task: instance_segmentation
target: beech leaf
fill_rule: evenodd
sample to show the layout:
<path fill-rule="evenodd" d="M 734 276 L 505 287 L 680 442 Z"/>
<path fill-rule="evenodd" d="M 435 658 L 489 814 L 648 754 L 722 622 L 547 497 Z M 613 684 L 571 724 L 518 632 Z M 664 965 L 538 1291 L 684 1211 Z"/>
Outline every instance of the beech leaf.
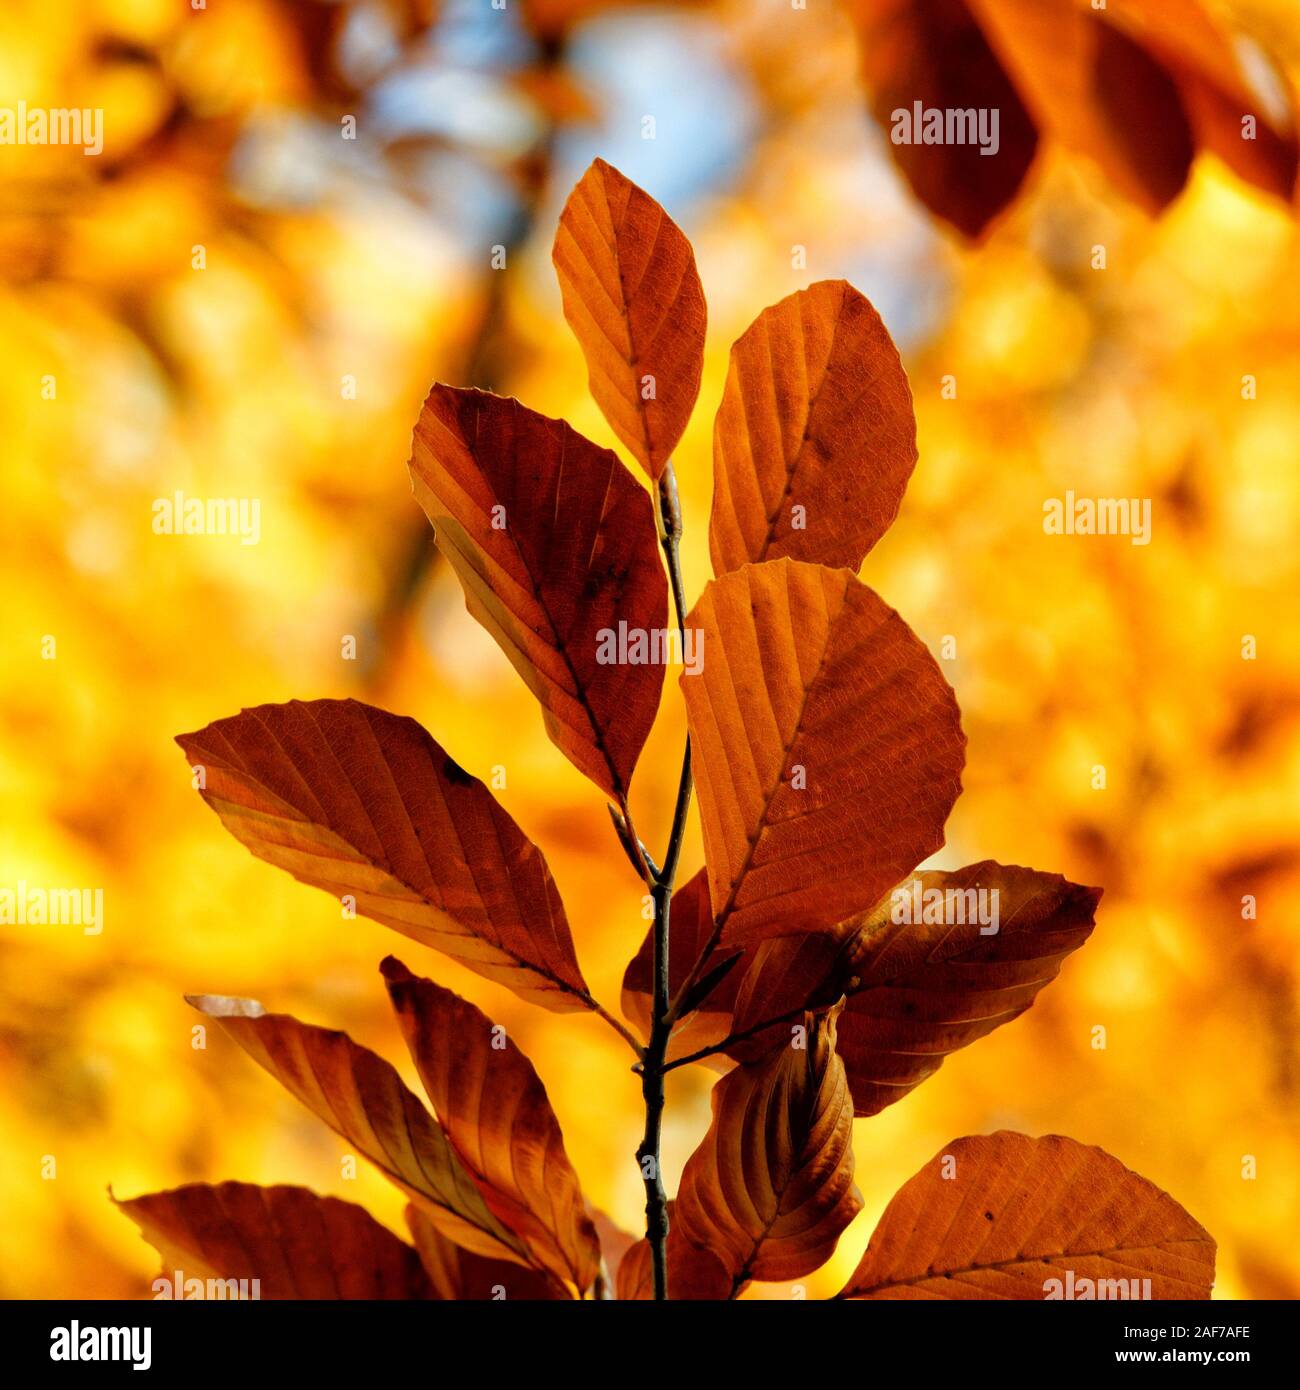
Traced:
<path fill-rule="evenodd" d="M 954 1140 L 898 1191 L 880 1219 L 865 1255 L 839 1297 L 854 1299 L 1040 1299 L 1089 1296 L 1108 1298 L 1209 1299 L 1214 1279 L 1215 1242 L 1173 1198 L 1102 1150 L 1057 1135 L 1036 1138 L 1004 1131 Z"/>
<path fill-rule="evenodd" d="M 965 744 L 955 699 L 932 657 L 901 618 L 849 572 L 783 559 L 744 567 L 709 583 L 689 622 L 703 632 L 703 669 L 681 677 L 692 743 L 715 928 L 722 943 L 746 944 L 767 936 L 830 928 L 871 907 L 899 879 L 943 843 L 943 825 L 959 791 Z"/>
<path fill-rule="evenodd" d="M 592 1006 L 579 969 L 562 903 L 544 858 L 481 782 L 468 774 L 415 722 L 348 699 L 259 706 L 177 738 L 192 766 L 204 769 L 202 795 L 231 833 L 256 856 L 341 899 L 349 896 L 356 911 L 446 954 L 480 975 L 505 985 L 529 1001 L 560 1012 Z"/>
<path fill-rule="evenodd" d="M 433 1296 L 445 1300 L 488 1301 L 555 1301 L 570 1299 L 571 1295 L 564 1286 L 542 1271 L 522 1267 L 517 1264 L 476 1254 L 451 1241 L 415 1205 L 408 1205 L 404 1213 L 420 1260 L 434 1291 Z"/>
<path fill-rule="evenodd" d="M 299 1100 L 407 1194 L 447 1236 L 478 1254 L 529 1264 L 525 1244 L 494 1215 L 440 1127 L 387 1061 L 351 1040 L 345 1033 L 305 1024 L 288 1015 L 266 1013 L 258 1001 L 214 996 L 189 996 L 191 1005 L 218 1022 L 224 1031 Z"/>
<path fill-rule="evenodd" d="M 534 1263 L 587 1291 L 599 1272 L 601 1253 L 595 1226 L 586 1211 L 579 1180 L 567 1156 L 559 1126 L 543 1086 L 530 1061 L 476 1006 L 429 980 L 414 977 L 401 962 L 389 956 L 381 968 L 405 1038 L 423 1084 L 446 1135 L 495 1216 L 525 1244 Z"/>
<path fill-rule="evenodd" d="M 620 623 L 647 632 L 665 628 L 668 595 L 650 498 L 612 451 L 596 446 L 565 423 L 533 412 L 512 399 L 436 384 L 425 402 L 414 432 L 410 471 L 415 496 L 434 527 L 437 542 L 462 581 L 469 611 L 490 632 L 540 703 L 548 736 L 576 767 L 623 806 L 633 769 L 653 721 L 662 687 L 663 665 L 612 660 L 608 634 L 617 634 Z"/>
<path fill-rule="evenodd" d="M 115 1203 L 163 1258 L 163 1275 L 170 1280 L 176 1270 L 190 1278 L 250 1281 L 246 1296 L 272 1300 L 399 1300 L 437 1297 L 415 1250 L 381 1225 L 359 1206 L 296 1186 L 264 1186 L 226 1181 L 218 1185 L 192 1184 Z M 184 1298 L 184 1289 L 173 1289 L 172 1298 Z M 255 1295 L 250 1283 L 260 1281 Z"/>
<path fill-rule="evenodd" d="M 689 240 L 654 199 L 601 159 L 595 160 L 574 188 L 561 214 L 552 255 L 561 287 L 564 314 L 579 342 L 589 369 L 589 389 L 609 424 L 653 481 L 659 478 L 691 415 L 701 381 L 706 322 L 705 301 Z"/>
<path fill-rule="evenodd" d="M 732 347 L 728 377 L 714 427 L 714 489 L 708 541 L 715 574 L 783 556 L 858 570 L 865 555 L 893 521 L 918 454 L 912 398 L 898 352 L 877 313 L 866 298 L 845 281 L 823 281 L 767 307 Z"/>
<path fill-rule="evenodd" d="M 834 1012 L 805 1018 L 806 1046 L 796 1047 L 789 1041 L 755 1064 L 735 1069 L 714 1086 L 711 1129 L 684 1169 L 675 1205 L 675 1227 L 686 1242 L 719 1257 L 731 1279 L 731 1297 L 752 1279 L 770 1281 L 800 1278 L 818 1268 L 832 1253 L 841 1233 L 863 1205 L 853 1183 L 852 1102 L 842 1064 L 835 1052 L 835 1017 Z"/>

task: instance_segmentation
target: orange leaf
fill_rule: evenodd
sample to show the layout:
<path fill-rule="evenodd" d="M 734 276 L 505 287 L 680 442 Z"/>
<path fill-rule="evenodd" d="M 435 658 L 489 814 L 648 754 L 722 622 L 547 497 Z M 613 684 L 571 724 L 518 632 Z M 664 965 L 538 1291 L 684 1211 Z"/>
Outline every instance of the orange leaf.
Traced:
<path fill-rule="evenodd" d="M 358 1206 L 299 1187 L 226 1182 L 218 1185 L 194 1184 L 115 1203 L 137 1226 L 163 1259 L 163 1274 L 170 1280 L 178 1270 L 187 1278 L 251 1281 L 246 1296 L 272 1300 L 429 1299 L 436 1296 L 415 1252 Z M 173 1289 L 172 1298 L 184 1298 L 184 1289 Z"/>
<path fill-rule="evenodd" d="M 552 1301 L 569 1299 L 571 1295 L 562 1285 L 543 1272 L 475 1254 L 451 1241 L 414 1205 L 407 1205 L 405 1217 L 421 1261 L 434 1290 L 434 1297 L 447 1300 L 488 1301 Z"/>
<path fill-rule="evenodd" d="M 712 1251 L 692 1246 L 684 1239 L 678 1226 L 673 1223 L 676 1204 L 669 1202 L 670 1229 L 666 1245 L 669 1299 L 685 1301 L 718 1301 L 730 1299 L 733 1294 L 733 1281 L 724 1262 Z M 653 1267 L 651 1246 L 643 1237 L 627 1251 L 619 1264 L 616 1281 L 616 1292 L 618 1300 L 637 1301 L 653 1301 Z"/>
<path fill-rule="evenodd" d="M 515 400 L 438 384 L 431 390 L 415 428 L 410 469 L 415 495 L 435 529 L 436 539 L 464 585 L 468 610 L 493 636 L 541 704 L 548 736 L 576 767 L 622 805 L 633 769 L 657 710 L 663 676 L 662 664 L 605 661 L 607 634 L 617 634 L 620 622 L 647 631 L 664 629 L 668 593 L 650 498 L 611 451 L 597 447 L 565 423 L 528 410 Z"/>
<path fill-rule="evenodd" d="M 839 1297 L 861 1299 L 1039 1299 L 1074 1296 L 1208 1300 L 1214 1279 L 1215 1243 L 1208 1233 L 1170 1196 L 1102 1150 L 1057 1135 L 1037 1138 L 1005 1131 L 955 1140 L 900 1189 L 884 1212 L 860 1264 Z M 1117 1281 L 1096 1292 L 1100 1281 Z"/>
<path fill-rule="evenodd" d="M 807 1016 L 806 1047 L 780 1046 L 757 1064 L 738 1068 L 715 1085 L 711 1128 L 683 1171 L 675 1206 L 675 1228 L 690 1245 L 712 1252 L 721 1259 L 732 1281 L 731 1297 L 752 1279 L 769 1281 L 799 1278 L 815 1270 L 832 1254 L 840 1234 L 863 1205 L 853 1183 L 852 1104 L 843 1067 L 835 1053 L 834 1011 L 821 1017 Z"/>
<path fill-rule="evenodd" d="M 791 995 L 808 989 L 806 1008 L 848 996 L 838 1023 L 838 1045 L 859 1117 L 873 1115 L 902 1098 L 939 1069 L 945 1057 L 1020 1016 L 1056 976 L 1065 958 L 1090 937 L 1101 890 L 1071 883 L 1059 875 L 983 861 L 956 871 L 920 871 L 862 918 L 840 929 L 853 933 L 847 941 L 824 935 L 766 943 L 771 954 L 758 960 L 746 974 L 735 1002 L 732 1031 L 748 1038 L 727 1051 L 741 1061 L 772 1045 L 777 1033 L 762 1028 L 763 1021 L 787 1017 L 799 1001 Z M 997 909 L 995 933 L 977 915 L 980 901 Z"/>
<path fill-rule="evenodd" d="M 858 570 L 865 555 L 893 521 L 917 456 L 912 398 L 898 352 L 877 313 L 866 298 L 845 281 L 823 281 L 764 310 L 732 347 L 728 376 L 714 431 L 714 492 L 708 541 L 716 575 L 755 562 L 784 556 Z"/>
<path fill-rule="evenodd" d="M 920 202 L 971 238 L 979 236 L 1016 195 L 1033 161 L 1039 140 L 1035 125 L 1016 90 L 964 0 L 848 0 L 858 31 L 862 70 L 875 120 L 891 137 L 889 150 Z M 986 157 L 976 143 L 921 144 L 919 131 L 912 143 L 893 141 L 894 113 L 903 110 L 911 120 L 916 102 L 926 108 L 999 112 L 999 149 Z"/>
<path fill-rule="evenodd" d="M 683 678 L 716 929 L 723 944 L 831 927 L 870 907 L 905 874 L 943 843 L 943 825 L 960 789 L 965 742 L 954 697 L 927 650 L 895 612 L 848 572 L 784 559 L 744 567 L 709 583 L 690 621 L 704 632 L 702 671 Z"/>
<path fill-rule="evenodd" d="M 686 426 L 700 388 L 707 310 L 690 242 L 654 199 L 598 158 L 574 188 L 562 212 L 553 250 L 565 315 L 587 359 L 590 391 L 612 428 L 653 481 L 659 478 Z"/>
<path fill-rule="evenodd" d="M 199 995 L 188 1000 L 202 1013 L 217 1020 L 225 1032 L 299 1100 L 415 1201 L 447 1236 L 478 1254 L 528 1264 L 523 1242 L 497 1220 L 436 1122 L 387 1061 L 351 1040 L 345 1033 L 304 1024 L 289 1015 L 267 1014 L 256 1000 Z"/>
<path fill-rule="evenodd" d="M 416 977 L 391 956 L 380 967 L 414 1062 L 446 1135 L 496 1217 L 520 1238 L 536 1264 L 587 1291 L 599 1272 L 601 1253 L 595 1227 L 586 1211 L 578 1178 L 567 1156 L 560 1129 L 542 1084 L 528 1058 L 476 1006 L 431 981 Z"/>
<path fill-rule="evenodd" d="M 348 699 L 259 706 L 177 738 L 192 765 L 204 768 L 203 797 L 234 836 L 258 857 L 287 870 L 300 881 L 355 900 L 355 910 L 437 950 L 532 1001 L 559 1012 L 590 1006 L 590 998 L 577 963 L 562 903 L 543 856 L 479 781 L 463 771 L 417 723 Z"/>

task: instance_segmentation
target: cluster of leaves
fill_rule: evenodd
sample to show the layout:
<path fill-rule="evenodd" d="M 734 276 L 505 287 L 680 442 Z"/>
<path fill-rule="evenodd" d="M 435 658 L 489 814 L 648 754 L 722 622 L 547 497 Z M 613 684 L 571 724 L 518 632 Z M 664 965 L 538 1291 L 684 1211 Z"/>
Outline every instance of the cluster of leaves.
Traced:
<path fill-rule="evenodd" d="M 1090 0 L 845 0 L 859 33 L 863 72 L 874 117 L 888 133 L 894 112 L 920 101 L 925 108 L 991 110 L 1000 113 L 999 148 L 991 153 L 971 144 L 891 143 L 890 150 L 916 196 L 931 211 L 970 236 L 978 236 L 1015 198 L 1047 137 L 1092 160 L 1125 198 L 1156 214 L 1180 195 L 1198 153 L 1214 154 L 1247 183 L 1288 202 L 1293 198 L 1300 155 L 1291 94 L 1280 71 L 1272 71 L 1273 95 L 1253 87 L 1233 40 L 1197 0 L 1154 0 L 1098 6 Z"/>
<path fill-rule="evenodd" d="M 734 1298 L 752 1281 L 797 1280 L 821 1266 L 862 1204 L 853 1182 L 852 1123 L 901 1099 L 955 1051 L 1022 1013 L 1091 931 L 1100 891 L 1033 870 L 984 861 L 953 872 L 922 870 L 959 792 L 965 742 L 953 693 L 920 640 L 853 572 L 893 519 L 917 455 L 911 397 L 897 351 L 870 303 L 845 282 L 818 283 L 765 310 L 735 345 L 714 432 L 713 579 L 685 619 L 671 456 L 699 394 L 706 308 L 689 241 L 653 199 L 598 160 L 565 205 L 553 253 L 567 314 L 589 364 L 591 390 L 615 433 L 655 486 L 657 505 L 614 453 L 511 399 L 435 384 L 414 427 L 413 488 L 466 592 L 468 609 L 491 632 L 538 700 L 552 742 L 609 797 L 621 843 L 656 904 L 655 922 L 624 976 L 624 1012 L 645 1043 L 592 997 L 576 957 L 565 910 L 543 855 L 489 792 L 415 722 L 350 700 L 263 705 L 178 738 L 206 802 L 251 852 L 550 1011 L 595 1010 L 634 1047 L 647 1105 L 645 1238 L 622 1233 L 585 1200 L 544 1088 L 527 1057 L 477 1007 L 388 957 L 382 973 L 433 1114 L 385 1061 L 346 1037 L 240 999 L 205 996 L 190 1000 L 408 1196 L 409 1245 L 354 1206 L 300 1189 L 194 1185 L 121 1203 L 168 1262 L 224 1278 L 260 1278 L 265 1297 L 507 1297 Z M 896 1194 L 841 1297 L 1042 1297 L 1048 1278 L 1150 1278 L 1154 1297 L 1208 1297 L 1215 1244 L 1171 1198 L 1108 1155 L 1070 1140 L 1003 1133 L 955 1140 Z M 634 830 L 628 786 L 660 700 L 664 665 L 600 660 L 604 629 L 665 630 L 671 580 L 679 621 L 703 642 L 702 666 L 681 676 L 689 728 L 677 814 L 661 868 Z M 665 1212 L 657 1140 L 665 1071 L 705 1060 L 721 1069 L 709 1127 Z M 891 890 L 915 881 L 924 889 L 996 891 L 1001 921 L 991 934 L 974 919 L 897 921 Z M 706 867 L 673 892 L 692 774 L 697 778 Z"/>

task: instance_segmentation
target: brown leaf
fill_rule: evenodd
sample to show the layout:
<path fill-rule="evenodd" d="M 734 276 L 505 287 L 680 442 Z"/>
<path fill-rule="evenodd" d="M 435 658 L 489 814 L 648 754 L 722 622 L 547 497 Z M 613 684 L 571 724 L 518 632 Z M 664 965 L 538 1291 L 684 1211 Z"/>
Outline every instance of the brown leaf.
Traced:
<path fill-rule="evenodd" d="M 1080 1297 L 1079 1281 L 1150 1280 L 1150 1291 L 1112 1283 L 1101 1297 L 1208 1299 L 1214 1280 L 1215 1242 L 1171 1196 L 1100 1149 L 1059 1136 L 1036 1138 L 1004 1131 L 955 1140 L 900 1189 L 884 1212 L 863 1259 L 839 1297 L 861 1299 L 1041 1299 L 1068 1295 L 1047 1282 L 1073 1280 L 1074 1297 Z"/>
<path fill-rule="evenodd" d="M 966 0 L 1041 128 L 1066 145 L 1094 160 L 1122 195 L 1154 214 L 1162 210 L 1183 190 L 1196 152 L 1193 136 L 1177 87 L 1167 70 L 1127 34 L 1070 0 Z"/>
<path fill-rule="evenodd" d="M 670 1227 L 667 1244 L 668 1297 L 674 1301 L 722 1301 L 733 1297 L 733 1280 L 723 1260 L 712 1251 L 689 1245 L 675 1221 L 676 1203 L 669 1202 Z M 653 1267 L 651 1246 L 643 1237 L 627 1251 L 619 1265 L 616 1281 L 616 1295 L 619 1300 L 648 1301 L 653 1300 Z"/>
<path fill-rule="evenodd" d="M 914 414 L 906 375 L 889 334 L 869 301 L 845 281 L 822 281 L 765 309 L 733 346 L 725 389 L 714 428 L 714 488 L 709 537 L 714 572 L 721 575 L 744 564 L 787 556 L 855 570 L 894 519 L 917 456 Z"/>
<path fill-rule="evenodd" d="M 602 661 L 604 633 L 617 633 L 620 622 L 647 631 L 665 628 L 668 595 L 650 497 L 611 451 L 597 446 L 565 424 L 527 409 L 514 400 L 439 384 L 432 388 L 415 427 L 410 471 L 415 495 L 435 529 L 436 539 L 464 585 L 468 610 L 491 633 L 541 704 L 548 736 L 570 761 L 621 805 L 657 709 L 663 678 L 662 664 Z"/>
<path fill-rule="evenodd" d="M 732 1297 L 750 1280 L 796 1279 L 817 1269 L 833 1252 L 839 1236 L 863 1204 L 853 1184 L 852 1104 L 843 1067 L 835 1053 L 834 1011 L 819 1018 L 807 1016 L 806 1047 L 781 1046 L 760 1062 L 734 1070 L 714 1087 L 711 1129 L 684 1169 L 675 1205 L 675 1227 L 685 1241 L 720 1258 L 731 1279 Z"/>
<path fill-rule="evenodd" d="M 599 1272 L 601 1253 L 594 1225 L 587 1214 L 578 1178 L 567 1156 L 558 1123 L 539 1077 L 523 1052 L 474 1005 L 429 980 L 414 977 L 400 962 L 389 956 L 381 968 L 413 1060 L 444 1131 L 495 1216 L 521 1239 L 535 1263 L 586 1292 Z"/>
<path fill-rule="evenodd" d="M 544 858 L 480 781 L 465 773 L 417 723 L 351 700 L 262 705 L 177 738 L 192 766 L 204 768 L 204 798 L 235 837 L 257 856 L 338 897 L 351 895 L 357 911 L 443 953 L 531 1001 L 560 1012 L 591 1006 L 575 955 L 564 909 Z"/>
<path fill-rule="evenodd" d="M 783 559 L 744 567 L 709 583 L 689 622 L 703 631 L 702 671 L 681 677 L 691 735 L 713 910 L 721 943 L 747 944 L 767 936 L 829 928 L 868 908 L 943 841 L 943 825 L 959 791 L 965 744 L 955 699 L 932 657 L 900 617 L 848 572 Z"/>
<path fill-rule="evenodd" d="M 171 1280 L 177 1270 L 187 1278 L 251 1281 L 245 1296 L 274 1300 L 425 1299 L 437 1297 L 415 1251 L 354 1204 L 292 1186 L 263 1186 L 227 1181 L 218 1185 L 192 1184 L 115 1203 L 137 1226 L 163 1259 L 163 1274 Z M 172 1298 L 183 1298 L 184 1289 L 173 1289 Z M 260 1281 L 255 1295 L 252 1280 Z"/>
<path fill-rule="evenodd" d="M 713 929 L 706 871 L 702 869 L 673 893 L 669 919 L 669 968 L 670 996 L 675 997 L 699 955 L 707 948 Z M 685 1013 L 673 1029 L 667 1054 L 669 1061 L 721 1041 L 730 1030 L 732 1009 L 743 972 L 743 961 L 716 984 L 692 1011 Z M 623 981 L 622 1005 L 625 1016 L 632 1021 L 645 1039 L 649 1038 L 653 1000 L 653 930 L 651 926 L 626 970 Z M 710 958 L 710 969 L 737 955 L 734 949 L 714 952 Z"/>
<path fill-rule="evenodd" d="M 523 1242 L 495 1217 L 441 1129 L 388 1062 L 342 1033 L 301 1023 L 290 1015 L 268 1014 L 256 1000 L 192 995 L 188 1001 L 201 1012 L 217 1021 L 225 1032 L 299 1100 L 407 1194 L 447 1236 L 476 1253 L 526 1264 L 530 1261 Z"/>
<path fill-rule="evenodd" d="M 895 111 L 912 112 L 917 101 L 925 108 L 999 111 L 999 150 L 986 157 L 976 144 L 889 143 L 889 150 L 920 202 L 971 238 L 979 236 L 1016 196 L 1033 161 L 1039 140 L 1035 125 L 1019 95 L 964 0 L 848 0 L 857 29 L 863 74 L 873 115 L 888 137 L 892 133 Z"/>
<path fill-rule="evenodd" d="M 806 1007 L 822 1006 L 846 992 L 848 998 L 839 1019 L 837 1049 L 845 1067 L 858 1116 L 871 1116 L 899 1100 L 939 1069 L 945 1057 L 1020 1016 L 1058 973 L 1065 958 L 1090 937 L 1101 890 L 1073 884 L 1059 875 L 983 861 L 956 871 L 925 871 L 915 874 L 863 917 L 844 926 L 848 939 L 823 936 L 768 942 L 772 954 L 749 969 L 735 1003 L 732 1032 L 749 1036 L 727 1051 L 743 1061 L 775 1043 L 778 1029 L 762 1029 L 763 1020 L 786 1018 L 807 988 Z M 985 905 L 997 907 L 997 931 L 987 934 L 977 912 L 982 891 Z"/>
<path fill-rule="evenodd" d="M 564 1286 L 542 1271 L 522 1267 L 518 1264 L 477 1255 L 449 1240 L 415 1205 L 407 1205 L 405 1217 L 424 1269 L 432 1285 L 434 1297 L 445 1300 L 486 1301 L 548 1301 L 567 1300 L 572 1296 Z"/>
<path fill-rule="evenodd" d="M 589 389 L 611 427 L 653 481 L 659 478 L 686 426 L 700 388 L 707 310 L 690 242 L 655 200 L 599 158 L 574 188 L 562 212 L 553 250 L 565 315 L 578 340 L 589 368 Z M 647 377 L 654 393 L 646 399 Z"/>

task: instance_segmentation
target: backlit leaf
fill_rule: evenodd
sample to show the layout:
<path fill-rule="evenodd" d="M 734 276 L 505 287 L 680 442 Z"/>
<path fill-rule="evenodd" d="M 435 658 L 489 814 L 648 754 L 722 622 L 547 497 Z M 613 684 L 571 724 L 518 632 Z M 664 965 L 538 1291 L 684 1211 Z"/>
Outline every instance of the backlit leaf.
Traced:
<path fill-rule="evenodd" d="M 716 1084 L 713 1094 L 713 1118 L 707 1135 L 685 1166 L 674 1207 L 675 1227 L 689 1244 L 720 1257 L 732 1281 L 732 1297 L 750 1280 L 772 1281 L 798 1278 L 818 1268 L 834 1250 L 838 1237 L 863 1204 L 853 1184 L 852 1103 L 843 1068 L 835 1052 L 835 1011 L 819 1017 L 807 1016 L 802 1047 L 788 1041 L 754 1064 L 737 1068 Z"/>
<path fill-rule="evenodd" d="M 896 347 L 870 302 L 845 281 L 823 281 L 764 310 L 732 347 L 728 376 L 714 428 L 714 488 L 709 537 L 714 573 L 721 574 L 745 564 L 784 556 L 858 570 L 865 555 L 893 521 L 918 454 L 911 395 Z"/>
<path fill-rule="evenodd" d="M 524 1244 L 489 1209 L 471 1175 L 460 1162 L 442 1130 L 388 1062 L 340 1032 L 305 1024 L 288 1015 L 268 1014 L 256 1000 L 201 995 L 189 999 L 307 1107 L 397 1185 L 453 1240 L 480 1255 L 529 1263 Z"/>
<path fill-rule="evenodd" d="M 1080 1280 L 1092 1281 L 1094 1298 L 1208 1299 L 1214 1280 L 1215 1241 L 1172 1197 L 1103 1151 L 1060 1136 L 1037 1138 L 1004 1131 L 955 1140 L 900 1189 L 884 1212 L 863 1258 L 839 1297 L 865 1299 L 1041 1299 L 1064 1296 L 1067 1280 L 1080 1298 Z M 1107 1292 L 1096 1294 L 1097 1281 L 1125 1281 L 1107 1285 Z"/>
<path fill-rule="evenodd" d="M 251 1281 L 240 1296 L 273 1300 L 426 1299 L 437 1297 L 414 1249 L 378 1223 L 361 1207 L 299 1187 L 224 1182 L 218 1185 L 194 1184 L 114 1203 L 138 1225 L 144 1238 L 157 1249 L 163 1261 L 163 1274 L 170 1280 L 178 1269 L 187 1278 Z M 185 1289 L 172 1289 L 174 1299 L 185 1298 Z M 199 1297 L 214 1297 L 206 1289 Z"/>
<path fill-rule="evenodd" d="M 513 399 L 437 384 L 431 390 L 415 427 L 410 472 L 416 498 L 433 525 L 437 541 L 463 583 L 469 612 L 491 633 L 542 706 L 547 735 L 576 766 L 621 805 L 659 702 L 664 665 L 611 660 L 605 634 L 617 634 L 620 621 L 645 632 L 664 629 L 668 594 L 650 497 L 613 453 L 592 443 L 565 423 L 530 411 Z"/>
<path fill-rule="evenodd" d="M 566 317 L 577 338 L 589 368 L 589 390 L 617 435 L 654 481 L 660 476 L 689 419 L 700 387 L 707 310 L 690 242 L 655 200 L 599 158 L 574 188 L 562 212 L 553 251 Z"/>
<path fill-rule="evenodd" d="M 355 911 L 383 923 L 553 1011 L 585 1008 L 589 997 L 577 963 L 564 909 L 544 858 L 480 781 L 467 774 L 417 723 L 348 699 L 260 706 L 177 738 L 192 766 L 204 769 L 203 797 L 250 852 L 341 899 L 350 898 Z"/>
<path fill-rule="evenodd" d="M 599 1271 L 601 1252 L 594 1224 L 587 1214 L 579 1182 L 567 1156 L 557 1119 L 533 1066 L 514 1043 L 474 1005 L 429 980 L 414 977 L 400 962 L 389 956 L 381 968 L 416 1068 L 444 1131 L 495 1216 L 524 1242 L 534 1262 L 585 1291 L 591 1287 Z"/>
<path fill-rule="evenodd" d="M 568 1291 L 548 1274 L 516 1264 L 475 1254 L 450 1240 L 414 1205 L 407 1205 L 405 1217 L 421 1261 L 437 1298 L 447 1300 L 488 1301 L 552 1301 L 570 1299 Z"/>
<path fill-rule="evenodd" d="M 722 943 L 747 943 L 769 936 L 833 927 L 869 907 L 943 842 L 943 825 L 959 791 L 965 744 L 954 696 L 927 650 L 895 612 L 848 572 L 784 559 L 746 566 L 709 583 L 689 622 L 703 631 L 703 669 L 683 676 L 714 916 Z"/>

